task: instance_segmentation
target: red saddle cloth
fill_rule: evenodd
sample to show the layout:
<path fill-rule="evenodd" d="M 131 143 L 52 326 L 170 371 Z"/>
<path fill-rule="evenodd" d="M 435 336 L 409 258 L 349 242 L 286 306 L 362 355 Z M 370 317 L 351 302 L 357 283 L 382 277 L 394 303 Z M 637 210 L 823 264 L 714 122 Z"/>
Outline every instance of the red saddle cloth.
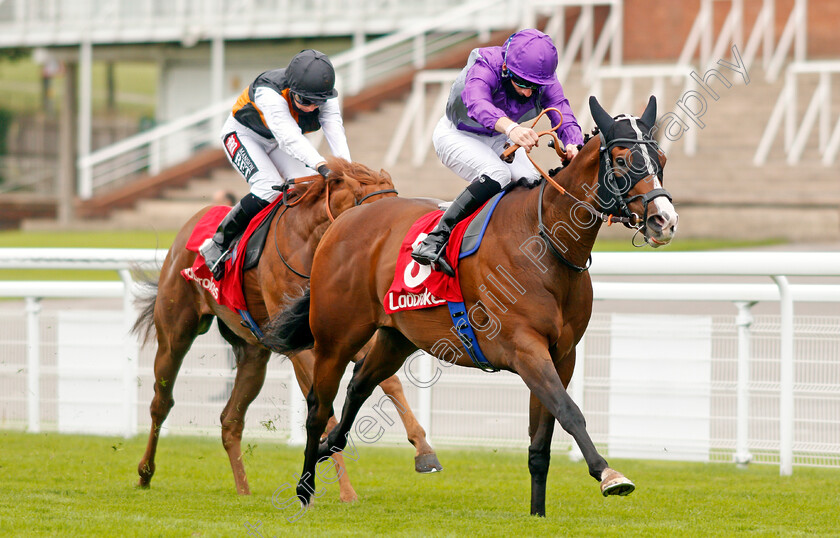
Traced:
<path fill-rule="evenodd" d="M 384 298 L 383 304 L 386 314 L 407 310 L 413 310 L 444 305 L 448 302 L 463 302 L 459 279 L 458 265 L 460 249 L 467 228 L 480 209 L 456 225 L 451 234 L 446 249 L 446 258 L 455 271 L 455 277 L 450 277 L 442 272 L 432 270 L 430 266 L 424 266 L 417 263 L 410 256 L 414 246 L 423 240 L 435 227 L 443 215 L 443 211 L 436 210 L 421 217 L 411 226 L 401 245 L 396 265 L 394 280 Z"/>
<path fill-rule="evenodd" d="M 243 291 L 244 254 L 248 241 L 253 233 L 272 210 L 276 204 L 280 203 L 282 196 L 277 199 L 252 219 L 229 258 L 225 262 L 225 275 L 221 281 L 216 281 L 213 277 L 198 249 L 203 242 L 214 234 L 219 224 L 232 208 L 225 206 L 214 206 L 199 220 L 186 244 L 187 249 L 198 254 L 193 265 L 189 268 L 182 270 L 181 275 L 187 280 L 195 281 L 210 293 L 218 303 L 235 311 L 248 310 Z"/>

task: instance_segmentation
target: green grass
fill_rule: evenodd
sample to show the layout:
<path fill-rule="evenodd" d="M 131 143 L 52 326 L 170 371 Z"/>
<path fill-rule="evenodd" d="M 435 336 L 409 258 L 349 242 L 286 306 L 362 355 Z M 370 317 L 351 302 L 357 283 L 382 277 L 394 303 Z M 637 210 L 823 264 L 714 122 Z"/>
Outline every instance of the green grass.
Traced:
<path fill-rule="evenodd" d="M 325 492 L 312 509 L 290 523 L 298 507 L 278 509 L 271 504 L 271 495 L 285 484 L 292 484 L 302 462 L 301 449 L 261 441 L 245 456 L 253 495 L 237 497 L 226 457 L 218 439 L 171 437 L 162 439 L 157 459 L 157 473 L 150 490 L 135 489 L 136 467 L 145 445 L 145 438 L 129 439 L 33 434 L 4 431 L 0 433 L 0 471 L 3 477 L 3 493 L 0 497 L 0 536 L 248 536 L 245 524 L 261 525 L 261 535 L 371 536 L 381 534 L 407 536 L 546 536 L 730 536 L 734 535 L 773 536 L 836 535 L 838 470 L 796 468 L 793 477 L 778 477 L 778 467 L 757 465 L 741 471 L 732 465 L 617 460 L 610 463 L 634 480 L 638 489 L 626 498 L 603 498 L 582 463 L 573 463 L 556 453 L 550 470 L 546 519 L 529 517 L 529 481 L 526 451 L 438 450 L 445 472 L 429 476 L 413 473 L 412 447 L 387 448 L 357 445 L 357 460 L 347 466 L 360 500 L 349 505 L 338 502 L 338 485 L 317 483 Z M 291 487 L 277 497 L 282 502 L 291 496 Z"/>
<path fill-rule="evenodd" d="M 612 252 L 641 251 L 650 252 L 727 250 L 756 248 L 783 244 L 788 241 L 782 239 L 750 240 L 740 240 L 709 238 L 690 238 L 682 239 L 677 237 L 672 244 L 655 250 L 647 246 L 640 248 L 634 247 L 630 242 L 628 234 L 628 240 L 596 240 L 593 251 Z"/>
<path fill-rule="evenodd" d="M 0 248 L 155 248 L 161 251 L 161 260 L 175 238 L 177 230 L 152 231 L 148 230 L 136 231 L 92 231 L 42 232 L 0 231 Z M 74 271 L 60 270 L 9 270 L 0 270 L 0 280 L 119 280 L 117 273 L 113 271 L 85 270 Z"/>
<path fill-rule="evenodd" d="M 154 63 L 144 62 L 120 62 L 115 65 L 114 76 L 117 108 L 121 114 L 135 117 L 154 116 L 155 104 L 155 97 L 157 90 L 158 68 Z M 0 89 L 4 97 L 2 107 L 18 113 L 27 112 L 41 112 L 41 82 L 40 75 L 41 67 L 28 58 L 16 60 L 0 59 Z M 92 66 L 92 92 L 94 113 L 104 112 L 106 106 L 106 62 L 94 62 Z M 58 110 L 62 101 L 64 80 L 63 75 L 53 79 L 49 94 Z"/>

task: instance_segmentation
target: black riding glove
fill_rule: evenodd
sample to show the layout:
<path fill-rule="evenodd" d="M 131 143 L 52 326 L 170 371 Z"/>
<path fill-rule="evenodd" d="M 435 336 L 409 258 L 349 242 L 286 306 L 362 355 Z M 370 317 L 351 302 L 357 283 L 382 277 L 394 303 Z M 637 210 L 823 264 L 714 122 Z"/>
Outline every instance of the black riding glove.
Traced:
<path fill-rule="evenodd" d="M 330 175 L 331 177 L 332 172 L 325 163 L 317 168 L 317 172 L 325 179 L 329 179 Z"/>

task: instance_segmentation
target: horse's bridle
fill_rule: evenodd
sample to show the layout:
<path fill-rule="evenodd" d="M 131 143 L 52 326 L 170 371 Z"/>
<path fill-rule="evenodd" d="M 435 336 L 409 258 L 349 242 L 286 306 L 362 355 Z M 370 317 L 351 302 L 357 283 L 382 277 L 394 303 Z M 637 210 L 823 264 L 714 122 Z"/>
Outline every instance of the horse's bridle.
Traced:
<path fill-rule="evenodd" d="M 310 186 L 304 193 L 297 198 L 291 201 L 288 198 L 288 194 L 292 187 L 296 185 L 313 183 L 321 177 L 320 174 L 297 179 L 304 179 L 307 181 L 297 181 L 294 179 L 287 180 L 283 185 L 275 187 L 275 190 L 280 190 L 282 193 L 282 203 L 284 209 L 275 221 L 275 228 L 279 228 L 280 222 L 288 209 L 297 205 L 313 190 Z M 309 279 L 311 275 L 306 275 L 294 269 L 287 261 L 281 252 L 277 240 L 278 235 L 275 229 L 275 248 L 278 255 L 285 266 L 291 271 L 298 276 L 305 279 Z M 397 189 L 383 189 L 366 194 L 360 199 L 356 199 L 354 194 L 354 206 L 359 206 L 366 200 L 374 196 L 391 193 L 398 194 Z M 330 194 L 329 183 L 325 178 L 325 209 L 330 222 L 334 222 L 335 218 L 331 212 L 330 203 Z"/>
<path fill-rule="evenodd" d="M 648 205 L 655 198 L 663 196 L 672 201 L 670 193 L 662 187 L 653 189 L 645 193 L 632 196 L 625 196 L 639 181 L 648 179 L 651 175 L 640 176 L 634 180 L 629 181 L 626 189 L 620 189 L 616 182 L 616 176 L 611 154 L 611 150 L 614 146 L 618 146 L 631 148 L 639 144 L 650 145 L 654 147 L 658 146 L 655 140 L 651 139 L 617 138 L 607 142 L 603 132 L 600 132 L 599 189 L 599 200 L 603 201 L 601 194 L 605 192 L 610 192 L 613 203 L 609 204 L 611 208 L 617 205 L 617 212 L 615 208 L 605 212 L 608 214 L 620 217 L 635 218 L 635 222 L 622 222 L 629 228 L 640 229 L 639 223 L 647 223 L 648 213 Z M 641 218 L 629 210 L 628 205 L 636 200 L 641 200 L 645 212 Z M 662 171 L 660 167 L 656 175 L 661 178 Z"/>
<path fill-rule="evenodd" d="M 608 224 L 621 223 L 627 227 L 641 230 L 648 217 L 648 204 L 655 198 L 662 196 L 672 199 L 668 191 L 663 188 L 657 188 L 643 194 L 630 197 L 625 196 L 639 181 L 651 176 L 644 176 L 632 181 L 625 190 L 618 189 L 610 150 L 617 144 L 649 144 L 656 146 L 656 141 L 652 139 L 617 138 L 607 142 L 602 131 L 600 137 L 598 183 L 599 193 L 605 190 L 609 191 L 614 202 L 610 207 L 618 206 L 618 210 L 600 211 L 587 202 L 581 200 L 569 193 L 534 161 L 528 152 L 528 158 L 544 180 L 540 182 L 540 194 L 538 198 L 538 234 L 545 242 L 549 251 L 564 265 L 577 272 L 585 272 L 591 265 L 591 253 L 585 266 L 579 266 L 566 259 L 552 242 L 543 221 L 542 213 L 543 197 L 546 184 L 550 184 L 562 194 L 568 196 L 580 206 L 585 209 L 596 219 Z M 532 127 L 536 125 L 541 116 L 551 110 L 561 115 L 561 121 L 549 130 L 537 133 L 538 137 L 546 135 L 552 137 L 549 146 L 554 148 L 560 158 L 566 161 L 566 155 L 561 142 L 555 133 L 562 123 L 562 113 L 554 108 L 546 108 L 533 120 Z M 644 216 L 642 217 L 630 211 L 628 204 L 640 198 L 644 208 Z M 509 163 L 519 146 L 513 144 L 502 153 L 501 158 Z M 657 173 L 661 174 L 661 167 Z"/>

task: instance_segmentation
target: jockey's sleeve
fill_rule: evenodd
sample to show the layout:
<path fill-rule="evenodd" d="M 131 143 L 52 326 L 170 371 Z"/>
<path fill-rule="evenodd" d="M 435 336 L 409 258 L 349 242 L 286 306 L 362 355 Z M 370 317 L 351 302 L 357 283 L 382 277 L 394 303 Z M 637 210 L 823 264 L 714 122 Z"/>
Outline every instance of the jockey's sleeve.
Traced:
<path fill-rule="evenodd" d="M 339 106 L 336 99 L 328 99 L 324 104 L 319 107 L 319 121 L 323 130 L 326 139 L 333 155 L 351 161 L 350 153 L 344 128 Z"/>
<path fill-rule="evenodd" d="M 317 164 L 326 160 L 314 147 L 303 134 L 299 126 L 292 116 L 287 102 L 278 92 L 266 87 L 258 87 L 255 92 L 254 104 L 262 111 L 266 123 L 282 151 L 301 161 L 307 166 L 315 170 Z"/>
<path fill-rule="evenodd" d="M 557 108 L 562 114 L 562 124 L 557 133 L 564 145 L 573 144 L 583 144 L 583 138 L 581 129 L 573 113 L 568 100 L 565 96 L 561 84 L 558 82 L 544 86 L 541 102 L 542 108 Z M 560 122 L 560 116 L 554 112 L 549 112 L 548 114 L 552 126 Z"/>
<path fill-rule="evenodd" d="M 491 132 L 495 131 L 495 126 L 500 118 L 507 116 L 506 112 L 495 105 L 493 101 L 494 89 L 501 85 L 501 79 L 494 71 L 479 58 L 469 70 L 466 76 L 464 89 L 461 93 L 461 97 L 466 108 L 469 116 Z"/>

